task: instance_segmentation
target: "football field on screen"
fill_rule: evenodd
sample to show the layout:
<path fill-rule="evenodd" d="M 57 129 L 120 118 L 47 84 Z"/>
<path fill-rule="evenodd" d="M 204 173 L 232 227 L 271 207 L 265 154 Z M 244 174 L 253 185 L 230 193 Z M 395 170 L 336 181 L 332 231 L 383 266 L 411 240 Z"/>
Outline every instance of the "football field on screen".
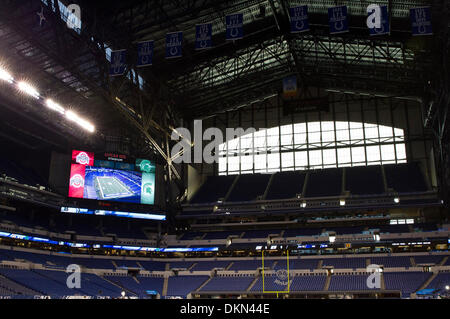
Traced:
<path fill-rule="evenodd" d="M 98 186 L 99 198 L 102 199 L 118 198 L 129 197 L 134 195 L 132 191 L 123 183 L 115 177 L 97 177 L 96 182 Z"/>

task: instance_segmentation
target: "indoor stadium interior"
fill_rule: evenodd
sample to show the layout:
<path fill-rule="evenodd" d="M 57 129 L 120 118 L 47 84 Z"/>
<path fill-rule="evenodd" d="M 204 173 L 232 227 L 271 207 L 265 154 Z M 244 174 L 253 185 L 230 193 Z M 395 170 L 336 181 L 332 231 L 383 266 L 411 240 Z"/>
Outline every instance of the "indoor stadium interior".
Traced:
<path fill-rule="evenodd" d="M 244 299 L 450 299 L 450 135 L 448 109 L 450 101 L 450 2 L 438 0 L 107 0 L 0 0 L 0 299 Z"/>

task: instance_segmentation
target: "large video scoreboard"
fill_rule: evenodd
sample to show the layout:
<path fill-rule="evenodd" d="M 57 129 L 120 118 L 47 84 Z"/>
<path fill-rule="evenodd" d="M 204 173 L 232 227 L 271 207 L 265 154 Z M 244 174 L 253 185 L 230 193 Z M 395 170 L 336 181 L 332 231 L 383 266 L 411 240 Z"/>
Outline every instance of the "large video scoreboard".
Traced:
<path fill-rule="evenodd" d="M 96 154 L 89 152 L 74 150 L 72 156 L 68 197 L 74 198 L 131 203 L 154 205 L 155 199 L 155 172 L 156 168 L 155 163 L 145 159 L 133 159 L 123 155 L 107 153 L 103 154 Z"/>

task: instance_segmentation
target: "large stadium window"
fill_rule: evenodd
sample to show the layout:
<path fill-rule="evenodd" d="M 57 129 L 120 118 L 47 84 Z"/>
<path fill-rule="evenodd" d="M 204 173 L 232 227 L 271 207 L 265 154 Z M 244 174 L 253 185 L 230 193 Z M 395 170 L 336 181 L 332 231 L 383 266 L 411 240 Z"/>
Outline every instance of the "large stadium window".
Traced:
<path fill-rule="evenodd" d="M 219 175 L 229 175 L 259 173 L 270 173 L 284 171 L 331 168 L 338 167 L 361 166 L 400 163 L 406 163 L 406 149 L 403 129 L 368 123 L 336 121 L 323 122 L 300 123 L 265 129 L 230 140 L 220 146 L 219 151 Z"/>

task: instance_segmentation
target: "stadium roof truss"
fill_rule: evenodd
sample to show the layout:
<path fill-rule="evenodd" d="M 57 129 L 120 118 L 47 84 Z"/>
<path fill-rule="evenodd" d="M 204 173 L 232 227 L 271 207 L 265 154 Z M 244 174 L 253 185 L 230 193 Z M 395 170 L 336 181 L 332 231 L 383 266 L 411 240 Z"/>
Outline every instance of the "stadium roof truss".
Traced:
<path fill-rule="evenodd" d="M 393 32 L 389 37 L 370 37 L 365 26 L 366 10 L 371 1 L 343 1 L 338 4 L 347 4 L 351 18 L 350 33 L 341 35 L 328 35 L 327 8 L 336 5 L 336 1 L 302 1 L 301 5 L 307 3 L 313 30 L 305 35 L 293 35 L 289 33 L 288 7 L 301 4 L 295 1 L 277 0 L 243 1 L 133 1 L 130 6 L 117 10 L 117 14 L 112 20 L 115 29 L 109 41 L 122 42 L 122 38 L 131 43 L 153 39 L 155 43 L 155 64 L 152 69 L 167 86 L 175 100 L 179 114 L 185 118 L 205 117 L 225 110 L 235 108 L 279 91 L 281 87 L 281 79 L 287 75 L 298 74 L 303 86 L 319 85 L 324 88 L 354 92 L 384 93 L 390 96 L 412 96 L 420 98 L 429 75 L 427 71 L 431 64 L 431 56 L 423 40 L 411 38 L 409 15 L 409 8 L 427 5 L 430 1 L 380 1 L 388 5 Z M 225 41 L 225 15 L 237 12 L 243 12 L 245 39 L 234 42 Z M 164 59 L 165 34 L 173 31 L 183 31 L 184 50 L 183 58 L 169 61 Z M 195 24 L 212 22 L 214 48 L 203 52 L 195 51 L 193 47 L 195 40 Z M 147 76 L 150 71 L 143 71 Z"/>
<path fill-rule="evenodd" d="M 370 37 L 365 24 L 367 6 L 372 2 L 365 0 L 331 1 L 304 0 L 300 1 L 278 0 L 228 1 L 206 0 L 190 0 L 76 1 L 82 8 L 82 33 L 72 32 L 60 17 L 58 6 L 51 7 L 54 1 L 69 4 L 66 0 L 4 0 L 0 16 L 3 24 L 0 36 L 7 50 L 11 50 L 35 72 L 41 74 L 43 69 L 49 86 L 44 89 L 77 105 L 86 105 L 85 110 L 96 122 L 108 121 L 103 115 L 123 117 L 143 136 L 148 148 L 159 154 L 171 165 L 168 150 L 171 127 L 178 127 L 181 119 L 204 118 L 226 110 L 235 109 L 277 94 L 281 88 L 281 81 L 286 75 L 297 74 L 301 87 L 316 86 L 329 90 L 421 99 L 427 92 L 427 84 L 432 78 L 433 57 L 431 38 L 412 37 L 408 9 L 433 4 L 433 14 L 440 9 L 438 0 L 385 0 L 376 2 L 388 5 L 392 31 L 389 36 Z M 127 77 L 109 78 L 109 63 L 106 58 L 106 49 L 128 49 L 132 55 L 136 52 L 136 43 L 145 40 L 155 40 L 154 66 L 136 70 L 134 58 L 129 61 Z M 338 4 L 347 4 L 350 17 L 350 33 L 338 35 L 329 35 L 327 8 Z M 300 4 L 308 4 L 312 31 L 305 34 L 290 34 L 288 8 Z M 225 41 L 225 15 L 237 12 L 244 13 L 244 40 Z M 195 24 L 213 22 L 213 49 L 194 51 Z M 166 33 L 183 30 L 183 58 L 165 60 Z M 42 5 L 47 8 L 49 26 L 38 28 L 33 24 Z M 446 15 L 438 14 L 445 22 Z M 142 77 L 142 82 L 132 77 Z M 181 176 L 173 169 L 174 176 Z"/>

